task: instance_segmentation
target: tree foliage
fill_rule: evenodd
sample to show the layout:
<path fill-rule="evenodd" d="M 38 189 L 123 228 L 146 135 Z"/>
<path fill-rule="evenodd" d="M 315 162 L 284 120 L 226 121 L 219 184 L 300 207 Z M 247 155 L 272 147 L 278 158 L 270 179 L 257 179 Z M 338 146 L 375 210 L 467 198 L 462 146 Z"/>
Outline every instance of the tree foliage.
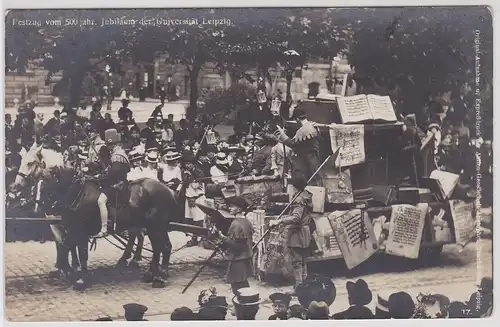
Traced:
<path fill-rule="evenodd" d="M 405 110 L 415 112 L 422 109 L 424 103 L 428 98 L 453 89 L 465 82 L 474 83 L 475 60 L 474 45 L 476 31 L 480 31 L 482 41 L 480 61 L 483 63 L 483 73 L 492 68 L 488 64 L 492 54 L 491 42 L 492 28 L 491 14 L 486 7 L 475 7 L 433 8 L 418 7 L 414 8 L 379 8 L 359 9 L 352 27 L 354 31 L 353 43 L 348 56 L 349 63 L 355 68 L 356 82 L 361 85 L 374 81 L 391 89 L 398 86 L 400 96 L 404 98 Z M 488 80 L 486 73 L 483 77 Z"/>

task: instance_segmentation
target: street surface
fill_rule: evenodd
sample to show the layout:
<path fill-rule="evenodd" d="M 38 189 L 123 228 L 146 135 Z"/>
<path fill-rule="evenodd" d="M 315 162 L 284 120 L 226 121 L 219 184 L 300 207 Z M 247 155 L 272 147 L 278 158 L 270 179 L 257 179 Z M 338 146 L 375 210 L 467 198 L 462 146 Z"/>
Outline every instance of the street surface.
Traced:
<path fill-rule="evenodd" d="M 160 105 L 160 101 L 157 99 L 148 99 L 144 102 L 139 102 L 136 100 L 131 101 L 128 107 L 134 112 L 134 118 L 137 123 L 145 123 L 148 119 L 156 106 Z M 170 102 L 166 102 L 162 110 L 164 118 L 167 118 L 167 114 L 173 114 L 175 122 L 185 117 L 185 111 L 188 104 L 188 101 L 179 100 L 181 101 Z M 59 105 L 53 106 L 35 107 L 35 113 L 43 113 L 45 122 L 47 122 L 53 115 L 54 110 L 62 110 L 62 106 Z M 111 110 L 106 110 L 106 106 L 104 103 L 101 110 L 102 114 L 110 113 L 114 121 L 118 123 L 118 117 L 117 112 L 122 105 L 119 99 L 112 102 Z M 4 109 L 4 114 L 10 113 L 14 122 L 17 113 L 17 107 L 9 107 Z M 86 109 L 91 111 L 91 105 Z"/>
<path fill-rule="evenodd" d="M 38 243 L 33 241 L 5 243 L 4 251 L 5 265 L 5 316 L 8 321 L 81 321 L 92 320 L 104 316 L 109 316 L 116 320 L 123 320 L 123 304 L 134 302 L 142 303 L 149 308 L 145 319 L 154 320 L 169 320 L 170 313 L 176 308 L 182 306 L 196 308 L 198 294 L 202 289 L 213 286 L 231 302 L 229 286 L 224 283 L 224 263 L 220 257 L 212 265 L 208 265 L 191 287 L 185 294 L 180 294 L 183 288 L 195 273 L 201 263 L 212 252 L 199 247 L 186 248 L 176 252 L 188 239 L 183 233 L 171 232 L 174 251 L 168 286 L 163 289 L 152 289 L 150 284 L 145 284 L 140 281 L 141 274 L 138 268 L 116 268 L 115 265 L 122 252 L 105 240 L 100 240 L 96 251 L 90 252 L 89 268 L 91 275 L 92 287 L 84 292 L 77 292 L 64 283 L 48 280 L 47 275 L 53 267 L 55 260 L 55 247 L 53 242 Z M 439 265 L 434 267 L 421 267 L 415 270 L 402 259 L 385 256 L 377 256 L 364 263 L 357 276 L 352 276 L 351 279 L 364 278 L 372 290 L 374 300 L 370 306 L 375 307 L 376 292 L 393 288 L 404 290 L 416 297 L 419 292 L 444 294 L 453 300 L 466 301 L 476 288 L 475 283 L 483 276 L 492 276 L 492 241 L 483 239 L 469 245 L 460 254 L 455 246 L 451 245 L 444 248 Z M 337 288 L 337 298 L 331 307 L 331 313 L 345 309 L 348 305 L 345 284 L 349 279 L 345 277 L 348 272 L 341 260 L 321 265 L 329 273 Z M 282 290 L 290 290 L 290 286 L 276 287 L 251 279 L 251 284 L 258 289 L 262 298 L 267 299 L 271 293 Z M 257 319 L 267 319 L 272 313 L 271 303 L 268 301 L 262 304 Z M 147 267 L 148 258 L 142 261 L 140 269 L 144 271 Z M 228 313 L 227 319 L 236 319 Z M 146 250 L 143 255 L 150 256 Z"/>

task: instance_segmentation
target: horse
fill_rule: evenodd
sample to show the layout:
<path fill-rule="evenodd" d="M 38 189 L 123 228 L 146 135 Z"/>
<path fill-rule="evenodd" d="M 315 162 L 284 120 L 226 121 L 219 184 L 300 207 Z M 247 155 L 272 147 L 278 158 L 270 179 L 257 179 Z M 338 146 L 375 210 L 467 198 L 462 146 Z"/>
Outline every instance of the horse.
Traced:
<path fill-rule="evenodd" d="M 66 271 L 74 274 L 75 288 L 81 289 L 86 287 L 86 276 L 88 256 L 88 238 L 99 230 L 99 213 L 97 203 L 97 198 L 101 192 L 96 180 L 80 176 L 76 170 L 63 164 L 62 155 L 56 152 L 34 144 L 23 158 L 12 189 L 17 189 L 25 185 L 28 178 L 35 180 L 40 179 L 44 181 L 45 203 L 51 203 L 61 209 L 62 220 L 58 227 L 52 229 L 55 235 L 57 255 L 56 268 L 67 277 Z M 140 231 L 145 227 L 151 241 L 153 249 L 153 258 L 150 268 L 152 279 L 153 287 L 165 287 L 164 272 L 159 267 L 159 257 L 163 253 L 162 269 L 167 270 L 172 246 L 167 233 L 169 223 L 178 211 L 178 205 L 174 192 L 164 184 L 154 180 L 145 178 L 130 183 L 127 189 L 108 196 L 112 200 L 116 197 L 116 207 L 110 208 L 110 215 L 115 217 L 116 231 L 125 230 L 133 231 L 130 236 L 125 252 L 119 262 L 127 259 L 131 253 L 135 237 L 140 236 Z M 68 260 L 68 254 L 71 248 L 77 248 L 81 265 L 81 270 L 72 272 Z"/>

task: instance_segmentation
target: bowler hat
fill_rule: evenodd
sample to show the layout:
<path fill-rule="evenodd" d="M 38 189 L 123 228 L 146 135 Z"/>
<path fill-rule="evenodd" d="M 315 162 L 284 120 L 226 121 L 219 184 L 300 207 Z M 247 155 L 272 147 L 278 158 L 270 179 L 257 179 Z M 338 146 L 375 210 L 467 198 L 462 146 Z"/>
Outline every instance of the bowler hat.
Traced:
<path fill-rule="evenodd" d="M 491 277 L 483 277 L 481 280 L 480 284 L 478 286 L 480 292 L 487 293 L 492 293 L 493 291 L 493 282 Z"/>
<path fill-rule="evenodd" d="M 187 307 L 183 306 L 184 307 L 176 308 L 172 313 L 170 319 L 172 321 L 186 321 L 195 320 L 195 315 L 191 309 Z"/>
<path fill-rule="evenodd" d="M 300 304 L 307 308 L 312 301 L 323 301 L 330 305 L 333 303 L 336 297 L 336 288 L 334 284 L 330 278 L 324 276 L 318 275 L 308 275 L 305 281 L 300 284 L 296 287 L 296 293 Z"/>
<path fill-rule="evenodd" d="M 141 304 L 135 303 L 131 303 L 123 305 L 124 311 L 125 309 L 125 315 L 131 315 L 133 316 L 144 315 L 145 312 L 147 312 L 148 308 L 145 306 Z"/>
<path fill-rule="evenodd" d="M 389 312 L 392 318 L 397 319 L 410 319 L 414 314 L 415 308 L 415 304 L 412 298 L 408 293 L 404 292 L 399 292 L 392 294 L 389 298 Z"/>

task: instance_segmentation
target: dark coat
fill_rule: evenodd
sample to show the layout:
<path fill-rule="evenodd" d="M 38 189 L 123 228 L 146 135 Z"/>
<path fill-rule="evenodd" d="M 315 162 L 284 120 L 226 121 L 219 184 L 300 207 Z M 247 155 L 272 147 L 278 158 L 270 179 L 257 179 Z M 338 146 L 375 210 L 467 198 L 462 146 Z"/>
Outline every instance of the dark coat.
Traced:
<path fill-rule="evenodd" d="M 337 320 L 358 319 L 374 319 L 374 316 L 372 311 L 368 308 L 364 306 L 352 306 L 347 309 L 347 310 L 337 313 L 332 316 L 332 319 Z"/>
<path fill-rule="evenodd" d="M 295 203 L 291 207 L 291 214 L 281 219 L 282 223 L 287 227 L 287 243 L 288 247 L 309 248 L 311 240 L 311 232 L 309 227 L 311 220 L 310 214 L 312 209 L 312 194 L 305 190 L 297 199 Z"/>
<path fill-rule="evenodd" d="M 253 228 L 249 220 L 245 218 L 234 218 L 227 233 L 227 237 L 223 237 L 223 241 L 227 249 L 227 257 L 230 261 L 226 275 L 226 279 L 228 283 L 232 283 L 245 281 L 253 275 L 252 260 L 252 242 Z"/>

